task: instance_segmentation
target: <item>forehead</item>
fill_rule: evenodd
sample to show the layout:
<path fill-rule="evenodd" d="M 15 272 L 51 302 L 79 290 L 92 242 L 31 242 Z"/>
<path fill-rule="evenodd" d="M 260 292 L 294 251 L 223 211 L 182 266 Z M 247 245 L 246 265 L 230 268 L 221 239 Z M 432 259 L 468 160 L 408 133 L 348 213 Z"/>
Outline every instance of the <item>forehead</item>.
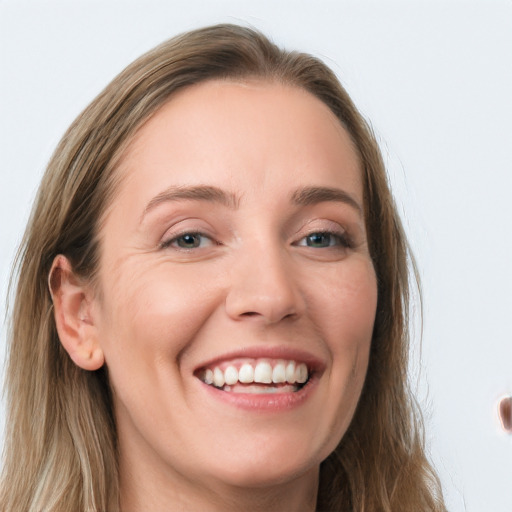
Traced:
<path fill-rule="evenodd" d="M 318 181 L 317 185 L 333 186 L 342 178 L 343 185 L 362 195 L 359 159 L 349 134 L 329 108 L 320 100 L 308 92 L 297 87 L 271 82 L 253 80 L 240 82 L 214 80 L 188 87 L 173 95 L 138 131 L 126 150 L 117 169 L 123 181 L 136 182 L 148 189 L 154 187 L 150 193 L 157 194 L 162 180 L 174 181 L 178 185 L 188 185 L 200 182 L 236 188 L 241 180 L 256 186 L 275 181 L 275 186 L 280 186 L 279 180 L 284 177 L 296 181 Z M 152 185 L 152 177 L 157 178 Z"/>

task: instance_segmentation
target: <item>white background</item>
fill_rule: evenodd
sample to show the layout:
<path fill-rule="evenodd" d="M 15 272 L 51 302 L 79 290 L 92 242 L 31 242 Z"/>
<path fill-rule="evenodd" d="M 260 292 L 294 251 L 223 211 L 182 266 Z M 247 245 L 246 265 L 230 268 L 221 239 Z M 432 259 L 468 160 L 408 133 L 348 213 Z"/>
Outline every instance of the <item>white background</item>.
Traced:
<path fill-rule="evenodd" d="M 365 116 L 372 122 L 384 152 L 395 193 L 420 266 L 424 289 L 425 315 L 422 355 L 416 348 L 413 375 L 426 416 L 427 438 L 433 460 L 441 476 L 450 512 L 512 512 L 512 438 L 500 430 L 496 412 L 497 399 L 512 389 L 512 338 L 510 318 L 512 313 L 512 146 L 512 1 L 339 1 L 137 1 L 0 1 L 0 310 L 4 316 L 9 268 L 46 163 L 64 130 L 93 97 L 129 62 L 158 43 L 179 32 L 220 21 L 254 25 L 282 45 L 319 55 L 335 70 Z M 5 342 L 5 324 L 1 327 L 2 353 Z"/>

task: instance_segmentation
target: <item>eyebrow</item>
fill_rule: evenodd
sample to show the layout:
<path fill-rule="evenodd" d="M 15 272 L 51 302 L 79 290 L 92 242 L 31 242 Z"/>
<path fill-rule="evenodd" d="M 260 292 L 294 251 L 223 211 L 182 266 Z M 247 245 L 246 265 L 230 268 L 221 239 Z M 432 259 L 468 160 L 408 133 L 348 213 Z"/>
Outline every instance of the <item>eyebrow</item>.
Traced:
<path fill-rule="evenodd" d="M 305 187 L 294 192 L 291 199 L 294 204 L 301 206 L 308 206 L 323 202 L 341 202 L 353 207 L 361 216 L 363 213 L 363 209 L 359 202 L 348 193 L 342 189 L 327 187 Z"/>
<path fill-rule="evenodd" d="M 143 212 L 142 218 L 150 211 L 160 204 L 170 201 L 191 200 L 203 201 L 221 204 L 230 208 L 234 209 L 238 208 L 239 200 L 235 194 L 227 192 L 217 187 L 204 185 L 197 186 L 173 186 L 165 190 L 150 200 Z"/>
<path fill-rule="evenodd" d="M 202 185 L 196 186 L 172 186 L 160 193 L 149 201 L 141 217 L 141 222 L 147 213 L 159 205 L 163 203 L 171 201 L 192 200 L 203 201 L 221 204 L 232 209 L 238 209 L 240 200 L 239 197 L 234 194 L 214 186 Z M 305 187 L 295 191 L 290 198 L 293 204 L 300 206 L 308 206 L 324 202 L 341 202 L 347 204 L 355 209 L 361 216 L 363 212 L 362 206 L 348 193 L 341 189 L 328 187 Z"/>

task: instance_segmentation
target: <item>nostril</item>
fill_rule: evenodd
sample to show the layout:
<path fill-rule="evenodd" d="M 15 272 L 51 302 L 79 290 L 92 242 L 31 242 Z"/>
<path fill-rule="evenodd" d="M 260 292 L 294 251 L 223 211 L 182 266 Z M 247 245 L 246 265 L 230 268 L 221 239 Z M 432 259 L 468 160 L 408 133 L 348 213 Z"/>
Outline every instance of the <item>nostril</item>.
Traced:
<path fill-rule="evenodd" d="M 245 318 L 250 318 L 265 317 L 267 316 L 261 313 L 249 311 L 250 312 L 245 312 L 240 315 L 240 317 Z M 295 318 L 296 314 L 294 313 L 286 313 L 288 314 L 284 314 L 280 320 L 292 319 Z"/>
<path fill-rule="evenodd" d="M 230 318 L 236 321 L 246 320 L 247 321 L 256 321 L 267 324 L 275 324 L 285 319 L 289 321 L 300 316 L 304 309 L 303 298 L 296 290 L 291 290 L 283 287 L 272 286 L 272 282 L 267 286 L 258 282 L 254 278 L 244 283 L 238 282 L 228 288 L 225 300 L 225 311 Z"/>

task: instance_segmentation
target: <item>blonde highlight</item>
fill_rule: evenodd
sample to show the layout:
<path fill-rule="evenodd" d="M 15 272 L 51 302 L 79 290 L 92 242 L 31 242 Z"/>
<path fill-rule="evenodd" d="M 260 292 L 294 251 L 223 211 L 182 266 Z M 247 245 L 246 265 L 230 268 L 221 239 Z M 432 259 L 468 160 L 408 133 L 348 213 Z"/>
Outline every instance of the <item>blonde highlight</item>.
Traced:
<path fill-rule="evenodd" d="M 137 130 L 178 90 L 212 79 L 277 81 L 306 90 L 324 102 L 347 129 L 358 152 L 363 173 L 365 215 L 370 252 L 378 279 L 378 305 L 367 378 L 353 421 L 336 450 L 321 464 L 318 511 L 444 511 L 440 484 L 426 456 L 421 424 L 421 415 L 407 385 L 410 276 L 414 263 L 387 181 L 385 169 L 375 137 L 332 71 L 319 60 L 307 54 L 283 51 L 256 30 L 232 25 L 218 25 L 183 34 L 166 42 L 136 60 L 114 79 L 69 128 L 48 164 L 16 262 L 17 285 L 9 335 L 6 442 L 0 501 L 2 511 L 111 511 L 119 509 L 116 431 L 107 368 L 90 373 L 77 367 L 62 348 L 57 335 L 47 281 L 52 261 L 58 253 L 68 256 L 77 275 L 94 282 L 102 245 L 97 232 L 118 185 L 117 164 Z"/>

